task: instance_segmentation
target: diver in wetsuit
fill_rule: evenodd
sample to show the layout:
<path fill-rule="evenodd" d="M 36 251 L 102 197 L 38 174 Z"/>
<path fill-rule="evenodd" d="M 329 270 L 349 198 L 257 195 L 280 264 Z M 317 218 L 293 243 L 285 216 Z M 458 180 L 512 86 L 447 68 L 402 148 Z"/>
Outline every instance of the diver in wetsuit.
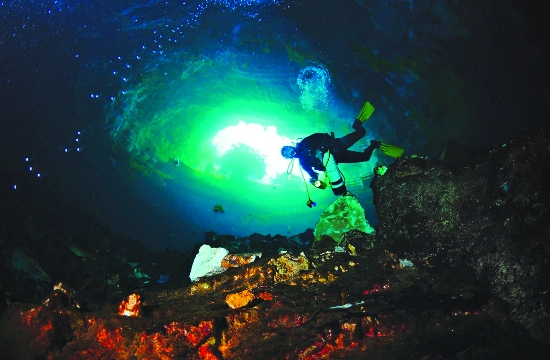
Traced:
<path fill-rule="evenodd" d="M 340 138 L 336 138 L 326 133 L 315 133 L 305 138 L 294 146 L 284 146 L 281 150 L 281 155 L 287 159 L 299 158 L 300 165 L 310 176 L 309 182 L 317 187 L 322 187 L 322 182 L 318 181 L 318 172 L 324 171 L 328 176 L 334 195 L 341 195 L 347 192 L 344 179 L 339 170 L 337 164 L 340 163 L 355 163 L 367 161 L 371 158 L 373 151 L 380 148 L 381 142 L 372 140 L 370 145 L 362 152 L 353 151 L 347 150 L 365 135 L 366 131 L 363 127 L 363 122 L 359 118 L 354 121 L 352 127 L 355 131 Z"/>

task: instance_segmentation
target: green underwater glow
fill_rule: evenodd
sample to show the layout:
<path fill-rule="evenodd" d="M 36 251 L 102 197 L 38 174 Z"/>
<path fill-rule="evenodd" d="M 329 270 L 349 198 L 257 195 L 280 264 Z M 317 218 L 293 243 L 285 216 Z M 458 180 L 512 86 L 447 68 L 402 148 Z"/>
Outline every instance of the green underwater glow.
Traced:
<path fill-rule="evenodd" d="M 306 183 L 309 176 L 301 173 L 297 161 L 288 175 L 289 161 L 280 156 L 281 147 L 316 132 L 335 132 L 338 137 L 351 131 L 351 123 L 358 110 L 340 105 L 331 93 L 329 72 L 320 65 L 300 67 L 289 61 L 286 55 L 263 54 L 257 55 L 225 51 L 209 55 L 193 56 L 181 53 L 177 60 L 144 75 L 140 82 L 127 90 L 112 103 L 108 120 L 114 146 L 130 155 L 130 167 L 155 183 L 170 187 L 176 197 L 195 209 L 198 222 L 211 214 L 213 204 L 222 203 L 227 212 L 217 218 L 216 224 L 232 232 L 277 231 L 257 229 L 253 227 L 274 224 L 273 219 L 283 214 L 288 221 L 280 222 L 280 233 L 298 232 L 313 226 L 322 208 L 334 200 L 331 190 L 308 189 L 320 208 L 311 210 L 304 206 L 307 200 Z M 373 164 L 346 164 L 342 166 L 349 188 L 362 191 L 364 174 L 372 173 Z M 367 138 L 357 148 L 366 147 Z M 224 231 L 208 228 L 204 230 Z"/>
<path fill-rule="evenodd" d="M 280 171 L 284 169 L 288 162 L 274 150 L 291 143 L 291 140 L 276 133 L 277 129 L 273 126 L 264 127 L 261 125 L 252 123 L 250 124 L 240 121 L 236 126 L 229 126 L 217 133 L 210 143 L 216 148 L 216 155 L 220 160 L 214 167 L 218 172 L 230 177 L 236 176 L 247 180 L 256 181 L 266 184 L 271 184 L 276 177 L 284 173 Z M 230 169 L 228 174 L 225 169 Z M 233 163 L 230 159 L 234 159 Z"/>
<path fill-rule="evenodd" d="M 288 87 L 288 78 L 278 78 L 278 74 L 266 74 L 249 66 L 248 62 L 228 61 L 226 57 L 212 59 L 203 57 L 184 62 L 179 69 L 171 69 L 179 73 L 179 79 L 164 80 L 165 75 L 159 71 L 150 75 L 132 91 L 125 93 L 123 113 L 116 115 L 117 131 L 111 134 L 114 140 L 125 138 L 117 145 L 122 145 L 138 161 L 152 166 L 157 162 L 165 163 L 177 159 L 183 164 L 200 173 L 219 178 L 229 178 L 235 171 L 223 157 L 230 151 L 243 151 L 240 145 L 248 146 L 249 152 L 264 160 L 265 172 L 257 179 L 257 170 L 252 169 L 252 179 L 268 184 L 278 175 L 286 171 L 286 161 L 279 155 L 279 150 L 283 145 L 291 143 L 291 139 L 281 133 L 308 134 L 308 128 L 322 131 L 330 121 L 330 115 L 313 110 L 316 98 L 323 102 L 327 102 L 327 90 L 317 87 L 309 92 L 301 92 L 299 96 L 308 102 L 306 111 L 296 101 L 296 96 Z M 248 169 L 239 165 L 240 172 Z M 231 60 L 236 60 L 237 55 L 231 55 Z M 290 77 L 289 69 L 284 69 Z"/>

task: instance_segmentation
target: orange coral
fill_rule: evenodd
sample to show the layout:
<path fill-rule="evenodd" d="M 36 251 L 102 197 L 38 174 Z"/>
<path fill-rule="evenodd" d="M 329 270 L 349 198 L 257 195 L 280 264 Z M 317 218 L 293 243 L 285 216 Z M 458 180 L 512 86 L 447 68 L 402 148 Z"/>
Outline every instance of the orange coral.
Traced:
<path fill-rule="evenodd" d="M 254 294 L 249 290 L 245 290 L 243 291 L 238 293 L 232 294 L 227 295 L 225 302 L 232 308 L 235 309 L 240 308 L 247 305 L 248 303 L 254 299 Z"/>
<path fill-rule="evenodd" d="M 263 300 L 267 301 L 271 301 L 273 299 L 273 295 L 271 293 L 267 292 L 262 292 L 257 296 Z"/>
<path fill-rule="evenodd" d="M 141 304 L 140 295 L 135 294 L 131 294 L 127 299 L 123 300 L 119 306 L 119 315 L 128 316 L 138 316 L 140 312 L 141 308 Z"/>
<path fill-rule="evenodd" d="M 208 342 L 200 346 L 199 349 L 198 353 L 201 360 L 218 360 L 218 357 L 213 353 L 213 349 L 215 349 L 215 339 L 211 337 Z"/>
<path fill-rule="evenodd" d="M 124 339 L 122 334 L 119 329 L 109 329 L 102 324 L 98 328 L 96 334 L 96 338 L 100 345 L 106 349 L 109 350 L 120 353 L 124 352 Z"/>
<path fill-rule="evenodd" d="M 168 335 L 174 336 L 177 338 L 182 340 L 185 339 L 187 343 L 189 343 L 191 347 L 196 347 L 202 342 L 204 338 L 210 335 L 214 326 L 213 319 L 209 321 L 201 321 L 198 326 L 188 325 L 183 323 L 177 322 L 172 322 L 169 324 L 164 326 Z"/>

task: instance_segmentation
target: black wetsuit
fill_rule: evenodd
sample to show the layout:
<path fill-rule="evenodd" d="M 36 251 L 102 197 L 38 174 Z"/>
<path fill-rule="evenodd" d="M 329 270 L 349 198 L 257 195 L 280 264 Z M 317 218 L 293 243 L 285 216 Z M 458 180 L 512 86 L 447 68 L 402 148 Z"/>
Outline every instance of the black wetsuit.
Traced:
<path fill-rule="evenodd" d="M 301 167 L 310 175 L 313 180 L 317 180 L 318 174 L 313 170 L 322 171 L 326 171 L 325 167 L 322 162 L 323 156 L 329 149 L 337 164 L 338 163 L 355 163 L 369 160 L 373 151 L 376 147 L 372 145 L 368 147 L 362 152 L 351 151 L 347 150 L 366 134 L 366 130 L 362 127 L 362 123 L 357 119 L 353 125 L 355 131 L 341 138 L 336 138 L 326 133 L 316 133 L 309 136 L 300 141 L 296 146 L 296 153 L 295 157 L 299 159 Z"/>

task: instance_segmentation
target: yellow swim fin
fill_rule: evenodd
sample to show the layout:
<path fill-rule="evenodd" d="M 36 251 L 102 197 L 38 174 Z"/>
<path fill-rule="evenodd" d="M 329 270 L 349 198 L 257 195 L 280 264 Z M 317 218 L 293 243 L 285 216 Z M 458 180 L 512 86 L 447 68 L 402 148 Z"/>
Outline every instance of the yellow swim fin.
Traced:
<path fill-rule="evenodd" d="M 399 147 L 383 143 L 381 143 L 379 150 L 380 150 L 385 154 L 391 157 L 396 158 L 398 158 L 403 155 L 404 149 Z"/>
<path fill-rule="evenodd" d="M 367 101 L 362 108 L 360 112 L 356 118 L 362 122 L 364 122 L 369 119 L 375 110 L 374 106 L 369 102 Z"/>

